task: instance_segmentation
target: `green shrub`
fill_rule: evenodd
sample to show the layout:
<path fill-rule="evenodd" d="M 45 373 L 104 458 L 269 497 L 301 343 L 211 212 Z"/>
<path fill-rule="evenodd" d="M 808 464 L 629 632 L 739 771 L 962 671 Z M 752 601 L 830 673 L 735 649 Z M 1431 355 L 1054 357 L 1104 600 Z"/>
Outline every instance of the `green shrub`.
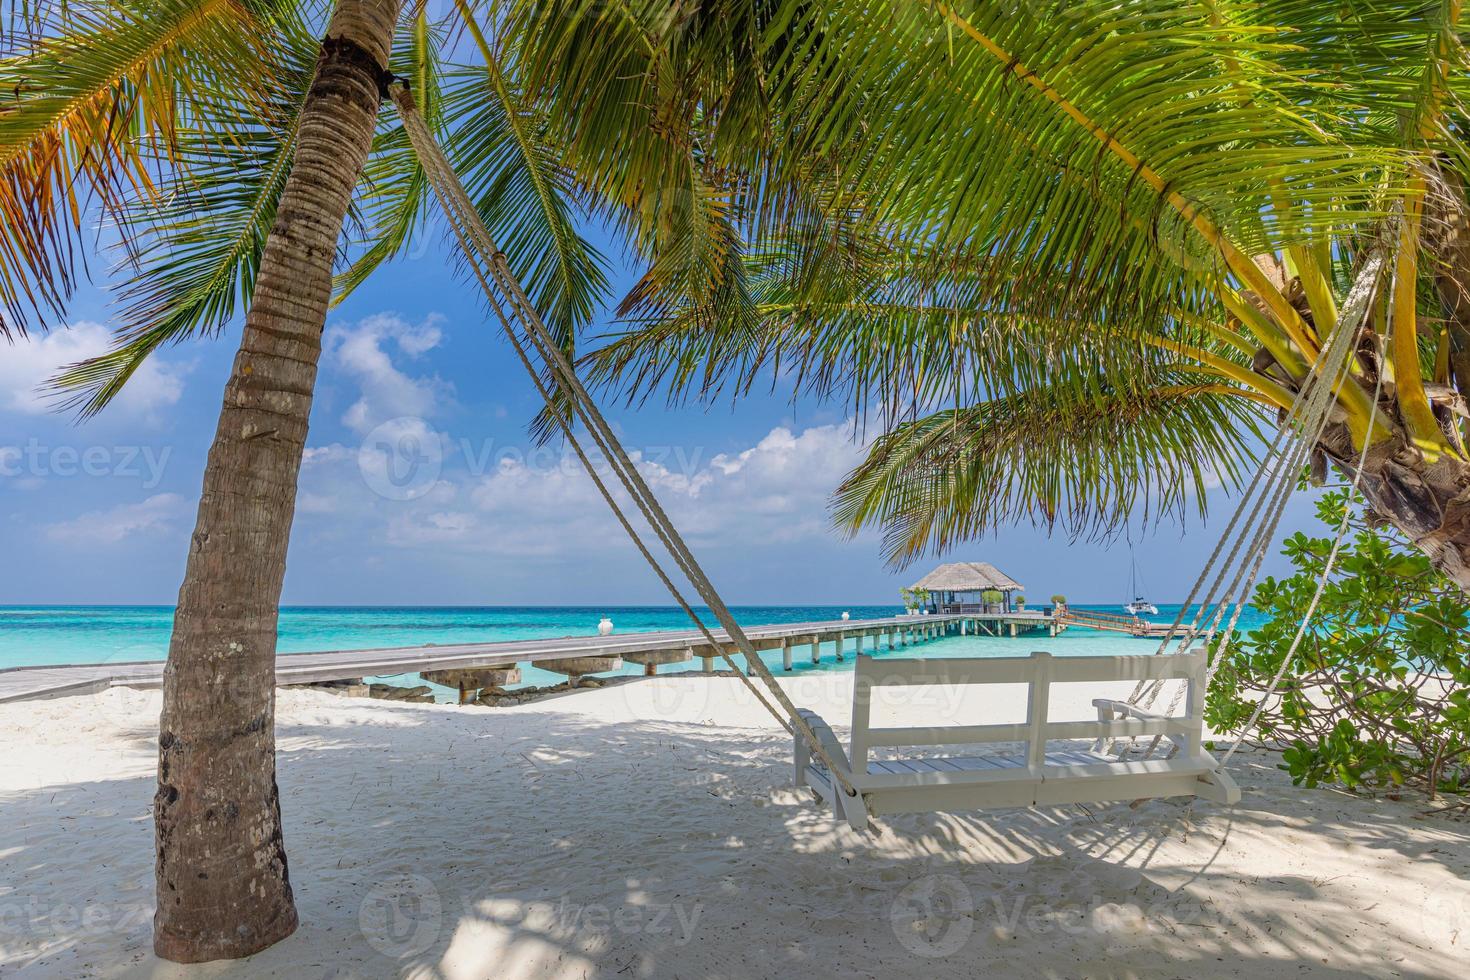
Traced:
<path fill-rule="evenodd" d="M 1067 601 L 1066 596 L 1061 594 L 1055 594 L 1050 597 L 1053 605 L 1066 605 Z"/>
<path fill-rule="evenodd" d="M 900 593 L 903 604 L 906 610 L 912 611 L 927 606 L 931 595 L 929 590 L 921 588 L 901 588 Z"/>
<path fill-rule="evenodd" d="M 1003 598 L 1003 593 L 998 590 L 984 590 L 981 594 L 981 599 L 983 603 L 990 604 L 996 604 L 1002 602 Z"/>
<path fill-rule="evenodd" d="M 1352 507 L 1351 527 L 1308 631 L 1250 738 L 1283 749 L 1282 764 L 1297 785 L 1339 784 L 1353 790 L 1411 787 L 1429 794 L 1470 792 L 1470 600 L 1396 532 L 1372 525 L 1364 519 L 1362 501 L 1334 491 L 1320 501 L 1317 514 L 1334 534 L 1345 508 Z M 1282 664 L 1309 604 L 1331 548 L 1331 539 L 1296 533 L 1286 541 L 1283 551 L 1297 571 L 1287 579 L 1266 578 L 1256 589 L 1252 604 L 1269 618 L 1259 629 L 1232 638 L 1207 700 L 1207 722 L 1217 732 L 1239 732 Z"/>

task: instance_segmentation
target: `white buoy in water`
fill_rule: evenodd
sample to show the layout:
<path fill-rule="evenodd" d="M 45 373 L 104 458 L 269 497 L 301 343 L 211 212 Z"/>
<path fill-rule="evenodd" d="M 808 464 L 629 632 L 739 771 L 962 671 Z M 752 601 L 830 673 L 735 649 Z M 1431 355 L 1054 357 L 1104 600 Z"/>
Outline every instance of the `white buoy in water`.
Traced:
<path fill-rule="evenodd" d="M 611 634 L 614 629 L 614 625 L 610 618 L 603 616 L 598 625 L 598 634 L 605 636 Z"/>
<path fill-rule="evenodd" d="M 843 611 L 840 618 L 844 621 L 848 621 L 850 618 L 850 613 L 847 611 Z"/>

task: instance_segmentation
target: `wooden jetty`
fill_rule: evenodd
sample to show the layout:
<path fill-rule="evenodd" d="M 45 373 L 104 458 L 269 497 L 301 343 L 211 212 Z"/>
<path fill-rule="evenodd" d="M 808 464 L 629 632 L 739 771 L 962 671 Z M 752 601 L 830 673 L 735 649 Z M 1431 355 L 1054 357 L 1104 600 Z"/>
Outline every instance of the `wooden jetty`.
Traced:
<path fill-rule="evenodd" d="M 1168 636 L 1170 629 L 1168 625 L 1149 622 L 1138 617 L 1086 610 L 1075 610 L 1065 607 L 1057 612 L 1056 617 L 1057 622 L 1065 626 L 1075 626 L 1107 631 L 1123 633 L 1139 638 L 1162 638 Z"/>
<path fill-rule="evenodd" d="M 720 656 L 696 630 L 686 630 L 377 649 L 281 654 L 276 657 L 276 678 L 279 685 L 299 685 L 413 673 L 431 675 L 428 680 L 459 680 L 461 691 L 479 675 L 495 678 L 493 684 L 507 680 L 517 664 L 531 662 L 537 667 L 567 674 L 573 683 L 584 674 L 620 668 L 624 660 L 644 665 L 646 673 L 654 673 L 659 665 L 702 658 L 705 671 L 713 670 Z M 798 649 L 808 648 L 812 664 L 819 661 L 822 645 L 833 644 L 839 662 L 851 653 L 877 652 L 885 641 L 890 651 L 947 635 L 1018 635 L 1043 630 L 1054 636 L 1064 625 L 1042 611 L 964 615 L 902 616 L 861 621 L 838 620 L 748 627 L 746 633 L 758 651 L 781 649 L 784 668 L 791 671 Z M 148 689 L 162 687 L 163 661 L 129 661 L 0 669 L 0 704 L 94 693 L 116 686 Z M 712 630 L 717 643 L 739 659 L 734 644 L 722 630 Z"/>

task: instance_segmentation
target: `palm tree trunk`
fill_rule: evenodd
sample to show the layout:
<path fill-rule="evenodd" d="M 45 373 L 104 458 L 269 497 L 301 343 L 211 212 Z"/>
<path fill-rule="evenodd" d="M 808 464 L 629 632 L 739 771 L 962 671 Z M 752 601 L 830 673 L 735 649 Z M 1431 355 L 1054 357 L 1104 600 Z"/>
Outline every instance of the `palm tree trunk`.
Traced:
<path fill-rule="evenodd" d="M 1395 526 L 1462 590 L 1470 594 L 1470 463 L 1447 453 L 1431 463 L 1417 450 L 1396 418 L 1391 420 L 1395 434 L 1371 447 L 1364 461 L 1360 489 L 1375 517 Z M 1328 426 L 1320 445 L 1341 473 L 1350 479 L 1357 468 L 1359 450 L 1355 448 L 1346 424 Z M 1386 404 L 1382 411 L 1392 412 L 1392 406 Z"/>
<path fill-rule="evenodd" d="M 1379 407 L 1380 419 L 1392 428 L 1391 438 L 1373 445 L 1364 461 L 1360 489 L 1376 517 L 1396 527 L 1463 590 L 1470 594 L 1470 462 L 1448 453 L 1431 462 L 1414 446 L 1391 399 L 1382 400 Z M 1461 399 L 1470 399 L 1470 208 L 1462 180 L 1451 166 L 1434 169 L 1425 206 L 1424 239 L 1450 345 L 1449 377 Z M 1332 425 L 1324 432 L 1321 447 L 1343 475 L 1352 478 L 1359 456 L 1345 425 Z M 1458 424 L 1444 392 L 1435 402 L 1434 409 L 1445 432 L 1452 432 Z"/>
<path fill-rule="evenodd" d="M 274 666 L 279 598 L 337 245 L 356 180 L 369 151 L 400 0 L 340 0 L 323 41 L 315 78 L 303 108 L 294 161 L 259 268 L 255 290 L 210 450 L 164 677 L 155 816 L 157 904 L 153 947 L 163 959 L 189 963 L 249 955 L 291 934 L 297 924 L 284 847 L 275 770 Z"/>

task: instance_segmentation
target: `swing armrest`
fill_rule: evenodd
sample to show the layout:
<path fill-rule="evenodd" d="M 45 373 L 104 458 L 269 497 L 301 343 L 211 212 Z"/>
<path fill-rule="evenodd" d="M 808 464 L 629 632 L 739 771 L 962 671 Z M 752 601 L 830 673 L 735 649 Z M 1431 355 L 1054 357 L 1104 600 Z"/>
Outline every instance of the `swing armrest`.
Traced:
<path fill-rule="evenodd" d="M 851 765 L 845 750 L 826 721 L 814 711 L 798 708 L 798 714 L 811 728 L 826 752 L 837 765 L 842 775 L 851 782 L 852 778 Z M 795 747 L 798 758 L 798 767 L 810 758 L 809 748 L 799 730 L 794 736 Z"/>
<path fill-rule="evenodd" d="M 1104 710 L 1127 717 L 1131 717 L 1143 720 L 1164 720 L 1166 716 L 1141 708 L 1128 702 L 1111 699 L 1099 698 L 1092 701 L 1093 706 L 1101 711 Z"/>
<path fill-rule="evenodd" d="M 1146 721 L 1181 721 L 1181 718 L 1164 715 L 1142 708 L 1125 701 L 1099 698 L 1093 700 L 1093 705 L 1098 711 L 1100 721 L 1107 721 L 1114 717 L 1131 718 Z M 1188 739 L 1178 732 L 1154 737 L 1156 742 L 1161 736 L 1181 749 L 1188 749 Z M 1108 739 L 1100 737 L 1094 745 L 1094 751 L 1101 751 Z"/>

